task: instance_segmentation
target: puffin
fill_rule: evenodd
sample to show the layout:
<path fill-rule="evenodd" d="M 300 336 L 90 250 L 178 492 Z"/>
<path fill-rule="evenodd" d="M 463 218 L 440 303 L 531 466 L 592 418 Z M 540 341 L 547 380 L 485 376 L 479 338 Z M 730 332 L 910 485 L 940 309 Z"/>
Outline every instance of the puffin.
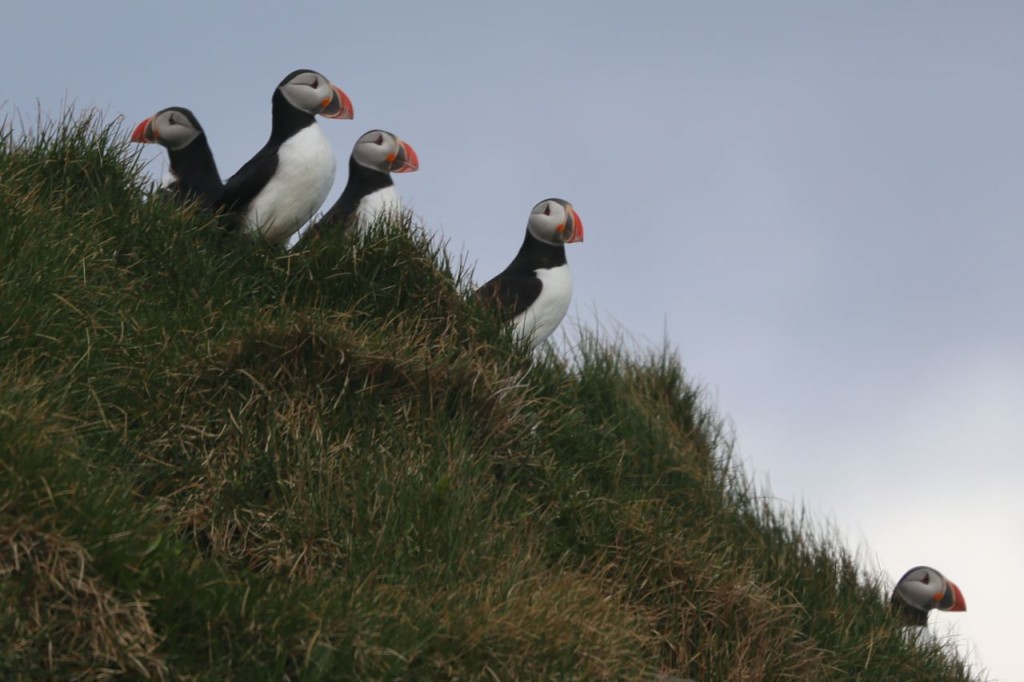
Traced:
<path fill-rule="evenodd" d="M 186 202 L 197 200 L 206 208 L 212 208 L 216 203 L 223 189 L 223 184 L 203 129 L 192 112 L 185 107 L 168 107 L 143 120 L 134 129 L 130 138 L 132 142 L 160 144 L 167 149 L 170 165 L 170 181 L 164 186 Z"/>
<path fill-rule="evenodd" d="M 402 204 L 390 174 L 416 171 L 419 167 L 418 157 L 412 146 L 391 132 L 375 129 L 365 133 L 356 141 L 349 159 L 349 176 L 342 194 L 329 211 L 308 229 L 310 238 L 321 235 L 328 229 L 344 230 L 351 226 L 363 231 L 384 214 L 401 211 Z"/>
<path fill-rule="evenodd" d="M 319 72 L 301 68 L 288 74 L 275 89 L 272 96 L 272 128 L 268 142 L 227 181 L 217 205 L 233 215 L 229 229 L 237 229 L 273 244 L 282 245 L 315 214 L 327 196 L 333 183 L 336 167 L 335 157 L 329 142 L 314 118 L 318 115 L 333 119 L 353 119 L 352 103 L 346 94 Z"/>
<path fill-rule="evenodd" d="M 904 633 L 912 641 L 930 641 L 932 636 L 927 629 L 929 612 L 934 609 L 956 612 L 966 611 L 966 603 L 959 587 L 935 569 L 927 566 L 917 566 L 906 572 L 895 585 L 891 600 L 891 607 L 905 626 Z"/>
<path fill-rule="evenodd" d="M 533 350 L 549 337 L 562 321 L 568 309 L 572 293 L 572 283 L 563 245 L 583 241 L 584 230 L 582 221 L 570 202 L 557 198 L 548 198 L 533 206 L 528 219 L 525 239 L 518 253 L 508 267 L 477 290 L 477 295 L 485 304 L 497 308 L 503 319 L 511 321 L 518 336 L 526 340 Z"/>

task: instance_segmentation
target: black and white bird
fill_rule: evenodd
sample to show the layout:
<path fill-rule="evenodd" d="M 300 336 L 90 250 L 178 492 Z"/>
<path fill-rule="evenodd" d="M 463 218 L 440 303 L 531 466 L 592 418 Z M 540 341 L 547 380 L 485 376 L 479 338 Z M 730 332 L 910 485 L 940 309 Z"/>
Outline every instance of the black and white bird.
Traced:
<path fill-rule="evenodd" d="M 139 123 L 134 129 L 130 139 L 136 143 L 158 143 L 167 149 L 170 165 L 170 177 L 165 186 L 185 201 L 197 200 L 208 209 L 215 205 L 223 189 L 223 185 L 204 131 L 195 116 L 189 109 L 181 107 L 167 107 Z"/>
<path fill-rule="evenodd" d="M 496 306 L 503 317 L 513 322 L 517 334 L 529 342 L 531 349 L 535 348 L 552 334 L 567 313 L 572 293 L 572 283 L 563 245 L 583 241 L 584 231 L 581 219 L 569 202 L 561 199 L 551 198 L 540 202 L 532 210 L 528 220 L 525 240 L 517 255 L 506 269 L 483 285 L 477 293 L 483 300 Z"/>
<path fill-rule="evenodd" d="M 268 143 L 227 181 L 218 205 L 234 215 L 232 226 L 274 244 L 283 244 L 314 215 L 328 195 L 334 179 L 336 168 L 335 156 L 329 142 L 314 118 L 318 115 L 334 119 L 352 119 L 353 107 L 347 95 L 319 72 L 304 69 L 294 71 L 281 81 L 272 95 L 272 129 Z"/>
<path fill-rule="evenodd" d="M 918 566 L 907 571 L 896 584 L 892 595 L 891 606 L 904 624 L 906 636 L 914 642 L 930 641 L 932 636 L 927 629 L 929 611 L 936 609 L 946 611 L 966 611 L 966 602 L 958 586 L 935 569 L 927 566 Z"/>
<path fill-rule="evenodd" d="M 309 229 L 310 236 L 320 235 L 329 230 L 364 229 L 372 224 L 384 214 L 401 212 L 402 203 L 390 174 L 416 171 L 419 167 L 418 157 L 412 146 L 394 134 L 383 130 L 371 130 L 361 136 L 356 142 L 349 160 L 349 176 L 342 194 L 329 211 Z"/>

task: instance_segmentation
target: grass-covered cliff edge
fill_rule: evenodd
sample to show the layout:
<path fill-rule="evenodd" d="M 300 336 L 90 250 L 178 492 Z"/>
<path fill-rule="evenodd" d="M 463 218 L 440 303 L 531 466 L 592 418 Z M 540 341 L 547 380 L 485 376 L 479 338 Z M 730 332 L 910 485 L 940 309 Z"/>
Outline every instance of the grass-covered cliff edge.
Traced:
<path fill-rule="evenodd" d="M 837 539 L 765 506 L 729 455 L 729 440 L 671 351 L 638 352 L 584 331 L 570 357 L 528 353 L 468 298 L 469 278 L 441 249 L 408 225 L 384 226 L 362 241 L 322 238 L 308 251 L 286 254 L 222 236 L 213 218 L 146 195 L 145 182 L 123 126 L 72 114 L 26 133 L 6 129 L 0 141 L 0 679 L 128 678 L 222 680 L 643 680 L 664 673 L 703 680 L 969 680 L 968 669 L 945 652 L 906 645 L 886 607 L 881 583 L 858 566 Z"/>

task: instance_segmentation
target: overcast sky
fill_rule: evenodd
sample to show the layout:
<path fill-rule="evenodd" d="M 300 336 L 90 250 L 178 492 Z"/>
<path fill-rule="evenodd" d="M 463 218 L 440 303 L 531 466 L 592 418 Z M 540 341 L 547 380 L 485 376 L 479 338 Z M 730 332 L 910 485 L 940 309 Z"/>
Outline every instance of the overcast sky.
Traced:
<path fill-rule="evenodd" d="M 239 2 L 6 2 L 1 32 L 0 111 L 59 113 L 64 98 L 125 118 L 125 129 L 167 105 L 189 106 L 205 128 L 225 178 L 266 142 L 273 87 L 294 68 L 316 68 L 345 90 L 354 103 L 355 121 L 321 120 L 340 162 L 332 203 L 344 184 L 350 146 L 368 128 L 387 128 L 413 144 L 422 170 L 397 177 L 399 190 L 426 226 L 475 263 L 478 282 L 503 269 L 519 247 L 530 207 L 551 195 L 571 200 L 586 226 L 586 242 L 567 247 L 576 289 L 572 313 L 585 325 L 616 323 L 645 345 L 677 347 L 689 375 L 733 426 L 740 454 L 757 481 L 768 481 L 780 504 L 803 504 L 840 527 L 850 545 L 894 579 L 915 564 L 931 564 L 961 585 L 970 611 L 932 619 L 937 630 L 954 627 L 960 644 L 995 680 L 1024 680 L 1014 588 L 1024 561 L 1024 315 L 1024 228 L 1024 3 L 915 1 L 807 2 L 643 2 L 387 3 Z M 147 148 L 154 176 L 162 174 L 165 155 Z"/>

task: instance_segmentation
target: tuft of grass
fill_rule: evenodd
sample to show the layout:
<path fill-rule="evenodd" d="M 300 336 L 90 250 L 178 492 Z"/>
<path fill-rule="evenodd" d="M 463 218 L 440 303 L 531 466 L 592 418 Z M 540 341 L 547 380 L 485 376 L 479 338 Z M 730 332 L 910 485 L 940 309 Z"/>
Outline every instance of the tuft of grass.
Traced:
<path fill-rule="evenodd" d="M 223 235 L 218 218 L 147 193 L 126 131 L 91 112 L 68 114 L 20 135 L 0 125 L 0 620 L 7 635 L 0 647 L 0 675 L 5 679 L 129 677 L 202 680 L 475 679 L 653 679 L 661 673 L 707 680 L 975 680 L 953 651 L 909 646 L 885 606 L 883 579 L 858 566 L 833 531 L 776 510 L 730 457 L 731 439 L 668 347 L 648 352 L 584 329 L 565 352 L 528 350 L 471 298 L 469 273 L 420 227 L 399 218 L 376 225 L 365 236 L 327 235 L 300 251 L 285 253 Z"/>

